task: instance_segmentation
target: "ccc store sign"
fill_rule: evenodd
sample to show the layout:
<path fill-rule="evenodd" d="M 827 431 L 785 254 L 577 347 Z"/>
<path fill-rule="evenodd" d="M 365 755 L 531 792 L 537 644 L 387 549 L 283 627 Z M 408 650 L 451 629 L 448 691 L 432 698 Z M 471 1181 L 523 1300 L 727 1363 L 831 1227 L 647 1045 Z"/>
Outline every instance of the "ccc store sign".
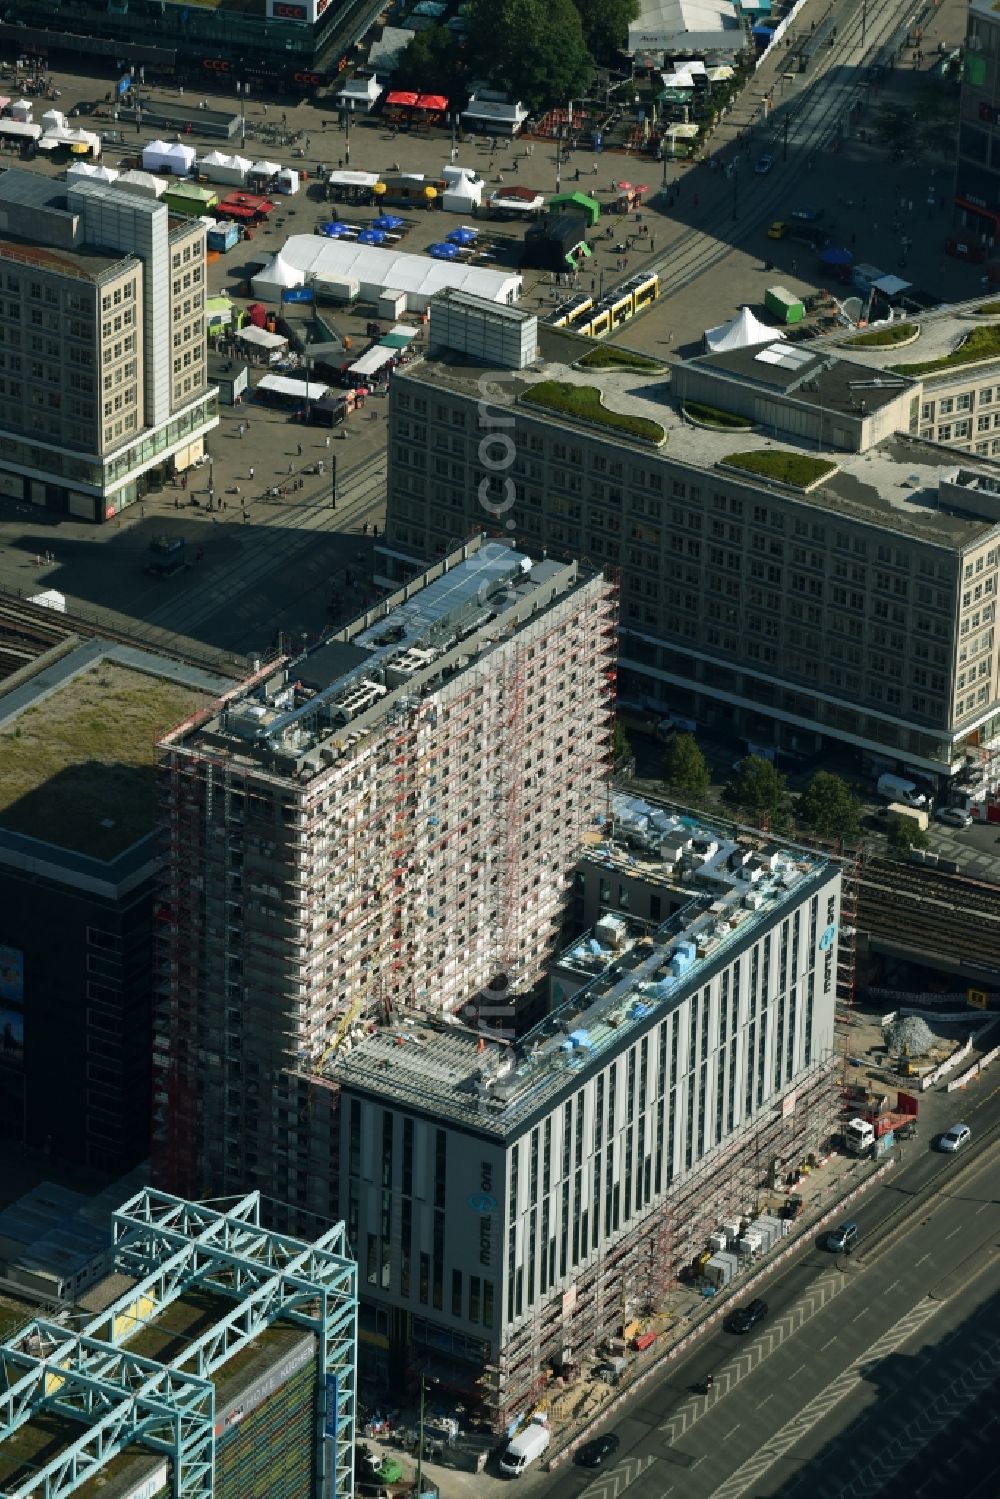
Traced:
<path fill-rule="evenodd" d="M 202 66 L 205 71 L 213 72 L 222 74 L 227 73 L 231 70 L 231 65 L 228 61 L 221 59 L 204 59 Z"/>
<path fill-rule="evenodd" d="M 293 73 L 293 81 L 298 84 L 308 86 L 317 86 L 321 84 L 322 80 L 321 76 L 315 73 L 299 72 Z"/>

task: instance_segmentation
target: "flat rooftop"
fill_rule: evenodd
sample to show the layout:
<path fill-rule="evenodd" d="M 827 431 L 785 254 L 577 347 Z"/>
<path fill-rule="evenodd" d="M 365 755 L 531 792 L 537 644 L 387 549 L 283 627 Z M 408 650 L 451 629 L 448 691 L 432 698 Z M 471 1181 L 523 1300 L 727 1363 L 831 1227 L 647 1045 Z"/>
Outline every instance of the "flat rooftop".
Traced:
<path fill-rule="evenodd" d="M 678 863 L 697 849 L 698 873 L 706 887 L 651 934 L 609 957 L 609 964 L 588 979 L 582 962 L 583 985 L 513 1047 L 489 1041 L 481 1052 L 482 1037 L 456 1026 L 409 1023 L 381 1030 L 334 1058 L 328 1070 L 345 1089 L 398 1099 L 402 1105 L 485 1136 L 507 1139 L 516 1137 L 656 1023 L 724 962 L 728 962 L 778 920 L 782 909 L 801 902 L 809 889 L 829 876 L 829 861 L 811 852 L 766 843 L 756 848 L 736 844 L 709 825 L 673 817 L 673 825 L 661 828 L 665 846 Z M 587 936 L 574 944 L 585 958 Z"/>
<path fill-rule="evenodd" d="M 156 745 L 158 737 L 169 727 L 214 701 L 210 690 L 126 666 L 105 656 L 53 683 L 39 678 L 0 700 L 0 828 L 101 860 L 111 860 L 152 831 L 156 820 Z"/>
<path fill-rule="evenodd" d="M 551 598 L 567 594 L 581 581 L 576 564 L 534 560 L 504 543 L 478 540 L 457 551 L 395 595 L 268 678 L 229 698 L 219 712 L 185 733 L 164 742 L 195 752 L 223 750 L 231 758 L 281 772 L 315 772 L 384 726 L 413 699 L 435 689 L 448 676 L 486 654 Z"/>
<path fill-rule="evenodd" d="M 604 441 L 638 454 L 646 464 L 660 460 L 703 473 L 713 471 L 735 452 L 792 451 L 827 460 L 835 472 L 806 494 L 775 483 L 774 490 L 791 501 L 952 549 L 968 546 L 995 529 L 988 521 L 943 505 L 938 484 L 964 466 L 1000 476 L 1000 463 L 900 433 L 887 438 L 862 454 L 795 444 L 792 438 L 761 431 L 719 431 L 693 427 L 684 417 L 672 389 L 669 369 L 646 370 L 578 368 L 574 363 L 595 346 L 590 340 L 539 324 L 540 361 L 532 368 L 511 374 L 452 351 L 437 351 L 397 372 L 396 382 L 438 385 L 479 401 L 484 387 L 495 405 L 517 399 L 542 380 L 598 389 L 605 407 L 626 416 L 647 418 L 663 429 L 665 439 L 659 448 L 635 440 L 622 430 L 609 428 Z M 840 360 L 826 372 L 821 367 L 832 358 L 828 352 L 815 363 L 816 392 L 796 388 L 793 398 L 823 405 L 827 397 L 844 405 L 852 383 L 866 382 L 872 373 L 867 366 Z M 887 376 L 887 385 L 865 385 L 863 393 L 871 411 L 895 398 L 912 383 Z M 563 435 L 577 421 L 571 413 L 548 411 L 534 404 L 527 409 L 532 420 L 548 422 Z M 766 380 L 783 388 L 814 367 L 798 366 L 797 373 L 758 360 Z M 771 487 L 768 478 L 747 473 L 745 482 L 761 492 Z M 761 355 L 761 347 L 735 352 L 744 358 Z M 588 422 L 580 428 L 593 437 L 595 428 Z M 896 350 L 895 363 L 905 357 Z"/>
<path fill-rule="evenodd" d="M 171 1363 L 180 1358 L 188 1347 L 233 1308 L 234 1301 L 207 1292 L 191 1291 L 160 1310 L 150 1322 L 126 1341 L 130 1351 L 157 1362 Z M 87 1426 L 50 1413 L 34 1416 L 0 1446 L 0 1490 L 17 1487 L 84 1433 Z M 212 1375 L 218 1411 L 311 1334 L 298 1326 L 277 1324 L 265 1330 Z M 154 1472 L 164 1458 L 137 1443 L 116 1456 L 75 1492 L 87 1499 L 100 1495 L 112 1499 Z M 122 1277 L 114 1277 L 116 1296 L 123 1293 Z"/>
<path fill-rule="evenodd" d="M 981 315 L 979 308 L 997 301 L 988 288 L 975 300 L 897 316 L 897 321 L 919 326 L 920 335 L 917 340 L 902 346 L 875 347 L 855 344 L 845 330 L 810 341 L 809 347 L 817 350 L 838 349 L 841 357 L 876 372 L 911 364 L 926 363 L 953 355 L 972 329 L 1000 326 L 1000 315 Z M 919 377 L 921 384 L 932 393 L 935 382 L 993 383 L 1000 358 L 985 362 L 965 365 L 957 364 L 947 369 L 927 372 Z M 1000 27 L 1000 11 L 994 11 L 996 23 Z M 875 323 L 869 331 L 876 331 L 881 325 Z"/>

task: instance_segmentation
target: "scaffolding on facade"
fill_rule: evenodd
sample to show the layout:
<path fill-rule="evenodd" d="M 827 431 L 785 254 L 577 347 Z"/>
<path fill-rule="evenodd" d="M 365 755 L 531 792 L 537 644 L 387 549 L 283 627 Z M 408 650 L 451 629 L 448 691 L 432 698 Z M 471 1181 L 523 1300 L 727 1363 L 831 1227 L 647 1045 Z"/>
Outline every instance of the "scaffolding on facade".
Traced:
<path fill-rule="evenodd" d="M 844 1037 L 842 1071 L 840 1087 L 845 1103 L 849 1084 L 856 996 L 857 938 L 858 905 L 860 889 L 862 849 L 857 850 L 843 859 L 842 866 L 840 917 L 837 951 L 836 997 L 843 1013 Z"/>
<path fill-rule="evenodd" d="M 809 1155 L 821 1149 L 836 1127 L 836 1107 L 831 1088 L 837 1062 L 833 1054 L 814 1064 L 784 1099 L 735 1135 L 660 1199 L 629 1232 L 610 1242 L 602 1238 L 597 1254 L 570 1289 L 538 1300 L 486 1370 L 480 1385 L 493 1430 L 504 1431 L 513 1419 L 531 1409 L 563 1360 L 575 1365 L 621 1336 L 633 1318 L 657 1314 L 672 1287 L 692 1270 L 709 1237 L 724 1221 L 749 1219 L 759 1213 L 764 1194 L 780 1189 L 787 1171 L 807 1163 Z"/>

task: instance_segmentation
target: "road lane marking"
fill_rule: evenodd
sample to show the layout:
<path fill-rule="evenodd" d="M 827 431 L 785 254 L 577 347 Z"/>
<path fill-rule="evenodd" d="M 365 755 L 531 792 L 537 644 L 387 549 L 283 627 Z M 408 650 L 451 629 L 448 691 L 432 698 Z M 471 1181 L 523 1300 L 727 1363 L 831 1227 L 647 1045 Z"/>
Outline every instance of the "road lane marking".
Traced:
<path fill-rule="evenodd" d="M 947 1240 L 956 1235 L 962 1231 L 960 1226 L 954 1229 L 948 1234 L 945 1236 Z"/>
<path fill-rule="evenodd" d="M 875 1368 L 894 1353 L 927 1321 L 936 1314 L 939 1305 L 927 1298 L 901 1319 L 895 1327 L 873 1343 L 869 1349 L 857 1357 L 822 1391 L 797 1412 L 771 1439 L 715 1489 L 712 1499 L 738 1499 L 823 1419 L 833 1407 L 865 1383 Z"/>
<path fill-rule="evenodd" d="M 915 1262 L 915 1267 L 918 1267 L 931 1257 L 929 1253 L 923 1256 L 922 1258 Z"/>
<path fill-rule="evenodd" d="M 886 1292 L 890 1291 L 900 1284 L 899 1278 L 897 1278 L 886 1288 Z"/>
<path fill-rule="evenodd" d="M 856 1322 L 868 1316 L 868 1308 L 862 1308 L 862 1310 L 858 1312 L 852 1320 L 852 1322 Z"/>
<path fill-rule="evenodd" d="M 726 1434 L 726 1438 L 727 1440 L 733 1436 L 740 1428 L 741 1423 L 736 1423 Z"/>
<path fill-rule="evenodd" d="M 834 1343 L 837 1341 L 837 1337 L 838 1336 L 834 1335 L 823 1344 L 820 1351 L 824 1351 Z"/>

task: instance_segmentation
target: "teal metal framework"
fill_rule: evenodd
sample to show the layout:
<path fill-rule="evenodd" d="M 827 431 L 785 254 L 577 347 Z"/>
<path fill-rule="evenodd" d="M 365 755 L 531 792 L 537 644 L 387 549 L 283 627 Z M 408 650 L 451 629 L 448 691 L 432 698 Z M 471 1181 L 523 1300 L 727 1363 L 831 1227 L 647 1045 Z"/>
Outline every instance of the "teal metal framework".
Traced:
<path fill-rule="evenodd" d="M 351 1499 L 353 1484 L 357 1327 L 357 1266 L 348 1256 L 344 1224 L 334 1225 L 312 1244 L 262 1227 L 259 1193 L 255 1192 L 222 1210 L 145 1188 L 113 1214 L 115 1270 L 135 1278 L 136 1283 L 80 1331 L 35 1318 L 0 1348 L 0 1446 L 34 1416 L 48 1411 L 85 1427 L 77 1439 L 2 1499 L 60 1499 L 73 1493 L 117 1454 L 137 1444 L 171 1459 L 174 1499 L 209 1499 L 214 1493 L 215 1393 L 212 1375 L 277 1319 L 309 1328 L 317 1338 L 316 1499 Z M 166 1365 L 129 1353 L 128 1339 L 173 1300 L 198 1288 L 235 1301 L 233 1308 Z"/>

